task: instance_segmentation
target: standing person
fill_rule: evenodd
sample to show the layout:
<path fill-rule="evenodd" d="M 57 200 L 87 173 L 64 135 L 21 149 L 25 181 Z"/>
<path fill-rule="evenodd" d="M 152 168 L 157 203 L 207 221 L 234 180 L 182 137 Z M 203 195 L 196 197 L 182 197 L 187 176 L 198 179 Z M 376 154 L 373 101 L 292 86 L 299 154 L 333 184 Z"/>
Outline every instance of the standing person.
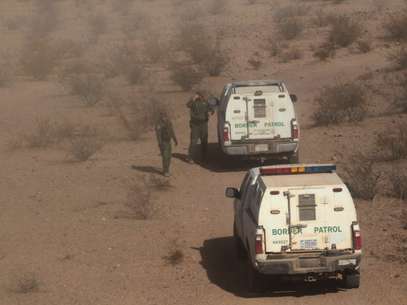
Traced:
<path fill-rule="evenodd" d="M 175 145 L 177 146 L 178 142 L 174 132 L 172 124 L 168 116 L 165 112 L 160 112 L 155 127 L 156 134 L 162 159 L 163 170 L 163 174 L 166 178 L 170 176 L 170 166 L 172 155 L 172 145 L 171 141 L 173 140 Z"/>
<path fill-rule="evenodd" d="M 190 128 L 191 130 L 190 135 L 189 158 L 189 162 L 193 164 L 193 157 L 194 149 L 200 139 L 201 154 L 203 159 L 205 159 L 207 154 L 208 134 L 208 129 L 209 113 L 213 114 L 214 111 L 200 93 L 196 92 L 194 96 L 187 104 L 187 106 L 190 110 Z"/>

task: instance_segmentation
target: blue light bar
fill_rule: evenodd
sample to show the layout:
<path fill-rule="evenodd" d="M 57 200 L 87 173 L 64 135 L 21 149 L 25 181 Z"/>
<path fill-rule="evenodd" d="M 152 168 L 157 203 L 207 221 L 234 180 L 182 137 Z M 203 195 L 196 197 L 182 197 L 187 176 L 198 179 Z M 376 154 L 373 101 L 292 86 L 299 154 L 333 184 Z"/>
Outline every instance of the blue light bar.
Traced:
<path fill-rule="evenodd" d="M 285 175 L 304 174 L 327 173 L 331 173 L 336 171 L 336 165 L 332 164 L 326 164 L 316 165 L 312 164 L 308 165 L 304 164 L 297 165 L 285 165 L 265 167 L 260 168 L 260 173 L 263 175 Z"/>

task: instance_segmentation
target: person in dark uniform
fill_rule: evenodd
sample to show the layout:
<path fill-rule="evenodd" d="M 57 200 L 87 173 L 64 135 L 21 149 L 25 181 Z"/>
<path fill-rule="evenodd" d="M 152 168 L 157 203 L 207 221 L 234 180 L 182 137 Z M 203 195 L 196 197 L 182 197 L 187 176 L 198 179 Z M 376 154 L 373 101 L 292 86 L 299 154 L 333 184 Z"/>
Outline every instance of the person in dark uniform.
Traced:
<path fill-rule="evenodd" d="M 176 146 L 179 144 L 175 135 L 171 121 L 168 116 L 165 112 L 160 112 L 158 119 L 156 123 L 155 128 L 157 139 L 162 159 L 163 173 L 164 176 L 169 177 L 170 175 L 170 166 L 172 155 L 172 140 Z"/>
<path fill-rule="evenodd" d="M 190 110 L 190 135 L 189 158 L 189 162 L 193 164 L 194 150 L 199 140 L 200 142 L 201 154 L 203 159 L 205 159 L 207 154 L 208 134 L 208 129 L 209 113 L 212 115 L 214 111 L 209 104 L 198 91 L 192 99 L 188 101 L 187 106 Z"/>

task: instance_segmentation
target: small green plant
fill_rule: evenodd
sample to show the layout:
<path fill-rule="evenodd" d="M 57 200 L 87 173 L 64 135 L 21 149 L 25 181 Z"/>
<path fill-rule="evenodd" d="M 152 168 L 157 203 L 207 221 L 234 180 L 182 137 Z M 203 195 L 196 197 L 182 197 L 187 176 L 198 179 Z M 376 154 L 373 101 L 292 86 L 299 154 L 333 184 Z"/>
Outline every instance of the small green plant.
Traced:
<path fill-rule="evenodd" d="M 341 83 L 331 86 L 327 86 L 322 89 L 316 100 L 318 107 L 313 116 L 314 121 L 316 125 L 322 125 L 337 124 L 342 122 L 351 121 L 351 122 L 364 120 L 363 119 L 366 115 L 366 101 L 364 89 L 357 83 Z"/>
<path fill-rule="evenodd" d="M 15 289 L 15 293 L 24 294 L 34 293 L 39 291 L 40 285 L 36 275 L 34 273 L 30 273 L 30 274 L 23 275 L 22 277 L 17 280 L 17 285 Z"/>

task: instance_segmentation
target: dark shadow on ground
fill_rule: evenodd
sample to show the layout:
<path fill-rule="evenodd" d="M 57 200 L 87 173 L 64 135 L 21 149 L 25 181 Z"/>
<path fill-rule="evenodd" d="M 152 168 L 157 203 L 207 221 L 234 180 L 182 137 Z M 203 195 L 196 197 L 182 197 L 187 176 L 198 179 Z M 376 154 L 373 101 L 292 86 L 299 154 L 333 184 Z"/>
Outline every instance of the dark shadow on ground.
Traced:
<path fill-rule="evenodd" d="M 286 296 L 295 297 L 299 297 L 313 295 L 319 295 L 329 293 L 335 293 L 341 291 L 338 281 L 332 280 L 319 281 L 312 283 L 308 283 L 301 281 L 281 281 L 281 279 L 271 278 L 267 278 L 267 288 L 265 292 L 260 294 L 248 294 L 246 286 L 246 261 L 238 260 L 236 257 L 233 237 L 223 237 L 205 240 L 203 246 L 198 249 L 201 255 L 201 264 L 206 271 L 210 281 L 224 290 L 237 296 L 249 298 L 254 297 L 282 297 Z"/>
<path fill-rule="evenodd" d="M 200 146 L 198 145 L 195 150 L 195 155 L 194 162 L 202 167 L 215 172 L 225 172 L 242 171 L 246 171 L 254 167 L 260 166 L 263 164 L 258 160 L 254 159 L 250 160 L 246 160 L 241 157 L 236 157 L 227 155 L 223 153 L 219 147 L 218 143 L 208 143 L 207 155 L 205 159 L 202 158 L 200 152 Z M 283 164 L 288 162 L 282 159 L 276 159 L 272 160 L 267 160 L 263 165 L 270 165 Z"/>
<path fill-rule="evenodd" d="M 161 169 L 151 166 L 143 166 L 131 165 L 131 169 L 137 170 L 146 173 L 159 174 L 163 174 L 162 173 Z"/>
<path fill-rule="evenodd" d="M 189 159 L 188 155 L 180 153 L 173 153 L 172 156 L 177 159 L 178 159 L 183 162 L 188 163 L 189 163 Z"/>

